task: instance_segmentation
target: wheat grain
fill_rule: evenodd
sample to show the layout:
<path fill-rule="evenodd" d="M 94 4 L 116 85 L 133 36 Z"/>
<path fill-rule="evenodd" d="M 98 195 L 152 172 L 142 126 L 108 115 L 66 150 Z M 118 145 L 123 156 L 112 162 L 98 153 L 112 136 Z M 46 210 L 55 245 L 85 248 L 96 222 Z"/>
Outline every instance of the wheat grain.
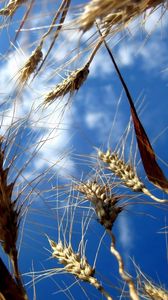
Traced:
<path fill-rule="evenodd" d="M 82 281 L 88 282 L 89 283 L 101 292 L 108 300 L 112 300 L 112 297 L 106 292 L 102 286 L 94 276 L 95 274 L 95 269 L 92 268 L 88 262 L 87 258 L 79 253 L 75 253 L 73 250 L 71 245 L 67 246 L 64 246 L 61 240 L 57 243 L 52 240 L 48 238 L 48 240 L 52 249 L 52 257 L 58 259 L 59 263 L 64 265 L 65 266 L 63 270 L 73 275 Z"/>
<path fill-rule="evenodd" d="M 0 10 L 0 15 L 8 16 L 12 17 L 13 15 L 20 6 L 26 2 L 28 1 L 26 0 L 10 0 L 6 6 Z"/>
<path fill-rule="evenodd" d="M 164 4 L 165 0 L 123 0 L 119 1 L 115 0 L 104 0 L 106 1 L 98 0 L 91 0 L 88 4 L 84 6 L 83 12 L 77 21 L 82 31 L 86 31 L 90 29 L 93 25 L 95 21 L 99 20 L 101 26 L 111 28 L 112 32 L 118 31 L 122 29 L 128 25 L 130 21 L 131 21 L 140 15 L 148 9 L 153 9 L 159 5 Z"/>
<path fill-rule="evenodd" d="M 101 185 L 95 181 L 89 181 L 86 183 L 82 183 L 74 187 L 75 189 L 83 194 L 87 200 L 91 201 L 95 208 L 95 210 L 101 224 L 107 229 L 111 229 L 118 215 L 122 210 L 122 206 L 117 206 L 117 204 L 121 197 L 119 197 L 115 195 L 110 193 L 109 187 L 106 185 Z"/>
<path fill-rule="evenodd" d="M 86 79 L 89 73 L 89 69 L 87 63 L 85 66 L 72 72 L 71 73 L 71 74 L 60 83 L 50 92 L 45 96 L 44 103 L 49 104 L 59 97 L 64 96 L 68 93 L 73 94 L 74 91 L 79 89 L 82 85 Z"/>

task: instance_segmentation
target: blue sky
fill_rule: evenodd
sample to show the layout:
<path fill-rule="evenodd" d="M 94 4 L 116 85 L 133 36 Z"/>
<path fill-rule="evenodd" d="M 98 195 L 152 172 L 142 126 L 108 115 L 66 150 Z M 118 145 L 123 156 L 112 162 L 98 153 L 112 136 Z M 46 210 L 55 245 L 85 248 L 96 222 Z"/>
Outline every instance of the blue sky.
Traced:
<path fill-rule="evenodd" d="M 2 123 L 1 134 L 5 134 L 14 115 L 14 120 L 27 120 L 22 127 L 21 139 L 19 141 L 19 149 L 26 149 L 23 156 L 19 156 L 14 169 L 20 169 L 36 148 L 37 153 L 28 166 L 22 173 L 19 183 L 19 187 L 24 185 L 40 174 L 42 175 L 31 185 L 38 184 L 28 200 L 29 206 L 20 254 L 20 265 L 22 272 L 26 274 L 32 270 L 39 271 L 59 266 L 50 258 L 49 246 L 45 233 L 56 241 L 58 237 L 58 229 L 65 207 L 73 198 L 69 193 L 71 180 L 85 180 L 92 174 L 96 163 L 96 146 L 106 151 L 109 146 L 114 150 L 128 124 L 130 116 L 129 106 L 106 50 L 102 47 L 92 63 L 88 79 L 71 101 L 66 97 L 44 109 L 40 106 L 46 93 L 59 81 L 61 76 L 65 76 L 73 69 L 82 65 L 86 55 L 63 69 L 57 69 L 67 60 L 67 54 L 72 57 L 70 50 L 78 46 L 80 34 L 65 30 L 57 43 L 41 73 L 34 81 L 26 87 L 23 94 L 19 93 L 17 97 L 17 102 L 12 102 L 16 93 L 17 75 L 33 48 L 27 46 L 37 40 L 44 30 L 23 31 L 17 43 L 11 45 L 11 51 L 7 54 L 9 46 L 9 40 L 13 40 L 13 28 L 11 24 L 8 30 L 8 42 L 6 38 L 6 31 L 2 29 L 0 49 L 1 56 L 0 69 L 0 84 L 2 104 L 1 117 Z M 168 177 L 166 160 L 168 162 L 167 143 L 168 112 L 167 108 L 168 76 L 168 39 L 167 35 L 168 25 L 167 13 L 159 20 L 161 11 L 157 10 L 146 22 L 140 29 L 137 21 L 131 24 L 128 30 L 109 39 L 109 44 L 136 103 L 141 119 L 158 157 L 158 162 Z M 146 275 L 152 278 L 156 283 L 160 283 L 168 287 L 167 280 L 168 255 L 166 245 L 166 236 L 163 229 L 167 224 L 167 208 L 160 208 L 151 200 L 149 205 L 143 204 L 143 200 L 150 200 L 142 195 L 134 198 L 139 204 L 129 206 L 119 216 L 114 226 L 114 231 L 117 241 L 117 247 L 122 253 L 127 270 L 135 275 L 134 261 Z M 100 295 L 85 283 L 81 286 L 71 275 L 64 275 L 56 274 L 50 278 L 44 279 L 36 284 L 37 299 L 88 299 L 100 299 Z M 108 237 L 104 237 L 98 254 L 96 268 L 98 277 L 115 296 L 118 292 L 110 287 L 117 284 L 122 289 L 124 285 L 120 280 L 115 260 L 109 253 L 110 242 Z M 89 225 L 85 238 L 87 242 L 86 251 L 90 264 L 92 265 L 103 233 L 103 227 L 99 224 L 95 214 L 90 218 Z M 87 210 L 80 208 L 75 210 L 72 242 L 76 250 L 81 238 L 81 219 L 86 218 Z M 67 236 L 73 212 L 70 208 L 62 220 L 65 227 Z M 156 195 L 162 198 L 167 197 L 145 180 L 148 187 Z M 24 28 L 34 28 L 38 25 L 38 18 L 33 17 Z M 139 157 L 137 154 L 138 173 L 142 179 L 145 175 L 142 164 L 138 164 Z M 82 42 L 87 46 L 87 40 L 94 30 L 82 36 Z M 130 145 L 129 138 L 124 148 L 128 159 Z M 51 15 L 40 21 L 40 26 L 49 22 Z M 67 186 L 63 191 L 56 186 L 66 182 Z M 28 284 L 28 292 L 32 300 L 33 289 Z M 27 282 L 33 278 L 25 275 L 23 279 Z M 18 145 L 15 138 L 12 145 Z M 15 18 L 20 18 L 21 10 Z M 43 49 L 46 53 L 47 42 Z M 127 192 L 126 188 L 122 189 L 122 193 Z M 28 185 L 26 192 L 32 188 Z M 11 178 L 16 174 L 10 173 Z M 66 291 L 58 293 L 61 289 Z M 78 54 L 79 48 L 74 53 Z"/>

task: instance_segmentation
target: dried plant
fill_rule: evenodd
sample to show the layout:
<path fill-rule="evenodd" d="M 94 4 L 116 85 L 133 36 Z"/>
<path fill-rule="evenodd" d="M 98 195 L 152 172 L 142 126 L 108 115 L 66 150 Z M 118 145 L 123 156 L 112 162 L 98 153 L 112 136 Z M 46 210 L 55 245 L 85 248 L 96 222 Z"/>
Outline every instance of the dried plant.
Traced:
<path fill-rule="evenodd" d="M 27 0 L 10 0 L 6 6 L 0 10 L 0 15 L 2 15 L 12 17 L 18 8 L 23 4 L 27 2 Z"/>
<path fill-rule="evenodd" d="M 150 299 L 155 300 L 167 300 L 168 298 L 168 292 L 165 290 L 159 287 L 155 286 L 151 283 L 146 283 L 145 282 L 143 287 L 145 296 L 146 296 Z"/>
<path fill-rule="evenodd" d="M 100 26 L 111 29 L 112 33 L 119 31 L 126 27 L 131 21 L 139 16 L 147 10 L 151 8 L 151 12 L 158 6 L 162 4 L 163 6 L 165 1 L 159 0 L 141 0 L 137 1 L 127 0 L 118 1 L 114 0 L 107 0 L 103 1 L 99 0 L 92 0 L 87 4 L 85 5 L 82 13 L 80 17 L 78 18 L 77 23 L 82 31 L 87 31 L 93 26 L 96 21 L 100 21 Z"/>
<path fill-rule="evenodd" d="M 82 85 L 87 78 L 87 77 L 89 73 L 88 64 L 85 65 L 85 66 L 72 72 L 71 73 L 71 74 L 60 83 L 50 92 L 45 96 L 44 101 L 45 104 L 49 104 L 51 103 L 58 98 L 64 96 L 68 93 L 69 93 L 72 95 L 75 91 L 79 90 Z"/>
<path fill-rule="evenodd" d="M 2 72 L 4 92 L 5 96 L 0 107 L 0 128 L 4 137 L 0 139 L 0 242 L 3 253 L 0 259 L 0 300 L 28 300 L 28 295 L 35 300 L 39 297 L 36 285 L 39 281 L 60 274 L 61 276 L 69 274 L 66 284 L 61 277 L 52 278 L 55 283 L 54 292 L 58 293 L 63 292 L 68 299 L 82 298 L 78 294 L 73 297 L 71 287 L 77 283 L 88 300 L 91 286 L 99 296 L 91 294 L 91 299 L 101 298 L 110 300 L 120 298 L 135 300 L 145 299 L 158 300 L 168 300 L 167 290 L 143 278 L 138 281 L 126 264 L 130 254 L 128 242 L 123 241 L 123 234 L 126 240 L 134 235 L 125 229 L 122 220 L 127 212 L 126 206 L 130 205 L 128 222 L 132 220 L 132 215 L 143 214 L 155 218 L 153 210 L 159 207 L 151 201 L 144 201 L 145 195 L 162 204 L 168 201 L 158 198 L 149 191 L 147 180 L 139 177 L 137 167 L 132 157 L 135 145 L 140 155 L 147 179 L 164 193 L 168 191 L 168 181 L 157 161 L 157 158 L 135 108 L 134 102 L 106 41 L 106 36 L 116 44 L 123 34 L 114 35 L 127 27 L 130 23 L 140 17 L 145 21 L 156 10 L 161 18 L 167 7 L 167 0 L 91 0 L 76 7 L 75 12 L 80 10 L 78 17 L 74 16 L 74 8 L 71 0 L 52 1 L 18 0 L 10 0 L 1 5 L 0 13 L 2 21 L 0 26 L 2 35 L 7 39 L 1 52 L 2 66 L 5 61 L 11 73 L 9 83 L 15 79 L 13 68 L 15 57 L 12 56 L 14 48 L 17 62 L 17 49 L 22 47 L 26 40 L 31 41 L 34 50 L 18 73 L 16 82 L 21 89 L 9 91 L 6 87 L 6 72 Z M 130 150 L 130 159 L 125 160 L 128 132 L 121 138 L 115 151 L 110 150 L 111 135 L 109 138 L 107 151 L 98 150 L 98 154 L 84 156 L 84 146 L 81 155 L 70 153 L 70 161 L 73 165 L 70 171 L 67 165 L 55 168 L 57 162 L 70 152 L 67 148 L 64 155 L 57 152 L 66 139 L 60 140 L 58 130 L 65 130 L 68 118 L 60 125 L 65 106 L 69 108 L 66 101 L 58 101 L 54 108 L 51 104 L 67 95 L 69 101 L 88 79 L 90 67 L 99 50 L 103 46 L 107 50 L 119 77 L 127 97 L 130 109 L 130 129 L 135 128 L 135 140 L 132 134 Z M 51 248 L 49 252 L 52 258 L 53 269 L 44 266 L 49 263 L 43 260 L 43 270 L 37 272 L 32 263 L 32 272 L 24 273 L 23 263 L 28 261 L 27 257 L 23 259 L 22 248 L 27 247 L 27 235 L 32 242 L 28 246 L 34 248 L 30 261 L 41 263 L 42 259 L 34 255 L 35 250 L 39 253 L 48 246 L 44 231 Z M 60 83 L 55 84 L 55 75 L 70 68 L 74 69 Z M 73 130 L 65 136 L 67 141 L 75 129 L 82 126 L 84 118 L 78 127 L 75 120 Z M 51 58 L 51 50 L 58 41 L 58 52 Z M 31 84 L 33 79 L 41 74 L 37 87 Z M 149 202 L 151 212 L 140 212 L 139 207 L 145 210 Z M 79 160 L 85 166 L 85 170 L 77 169 Z M 24 276 L 32 277 L 30 281 L 23 285 Z M 37 153 L 42 156 L 42 163 L 35 159 Z M 127 195 L 122 195 L 123 186 L 127 188 Z M 99 118 L 97 127 L 104 127 Z M 36 225 L 40 235 L 36 238 Z M 47 136 L 46 132 L 51 125 L 51 131 Z M 144 231 L 134 233 L 139 237 Z M 140 197 L 140 201 L 128 201 Z M 34 240 L 40 246 L 35 249 Z M 103 270 L 99 274 L 99 262 Z M 102 86 L 105 81 L 99 76 Z M 46 93 L 52 84 L 55 87 Z M 162 205 L 164 213 L 168 208 Z M 5 261 L 6 257 L 9 262 L 9 268 Z M 25 4 L 26 9 L 18 9 Z M 91 146 L 96 141 L 91 138 Z M 95 214 L 99 222 L 94 222 Z M 94 262 L 90 265 L 90 255 Z M 33 285 L 33 295 L 29 290 Z M 49 149 L 44 148 L 48 141 Z M 20 269 L 20 256 L 23 261 Z M 107 119 L 105 125 L 112 123 Z M 119 244 L 116 249 L 116 237 Z M 86 256 L 88 243 L 90 248 Z M 75 282 L 69 285 L 69 279 Z M 102 102 L 102 110 L 106 101 Z M 28 81 L 30 88 L 26 89 Z M 32 228 L 27 228 L 30 222 Z M 54 234 L 54 239 L 48 238 Z M 70 42 L 74 34 L 74 41 Z M 9 118 L 12 125 L 8 125 Z M 34 199 L 39 200 L 36 205 Z M 86 108 L 89 111 L 87 101 Z M 96 114 L 95 108 L 92 114 Z M 29 208 L 32 202 L 34 206 Z M 108 263 L 106 268 L 104 261 Z M 96 31 L 92 30 L 95 25 Z M 44 170 L 47 163 L 48 168 Z M 159 213 L 156 218 L 160 218 Z"/>
<path fill-rule="evenodd" d="M 42 44 L 40 44 L 32 53 L 31 55 L 21 70 L 19 76 L 19 84 L 22 86 L 24 86 L 27 82 L 30 76 L 35 72 L 38 65 L 42 59 L 43 57 L 42 48 Z"/>
<path fill-rule="evenodd" d="M 130 299 L 135 300 L 140 300 L 140 298 L 138 294 L 138 292 L 135 285 L 133 280 L 130 275 L 127 274 L 124 269 L 124 263 L 120 253 L 119 252 L 116 248 L 115 244 L 116 242 L 114 234 L 110 231 L 108 229 L 107 233 L 108 232 L 111 238 L 111 246 L 110 248 L 111 252 L 116 258 L 118 262 L 119 269 L 119 273 L 122 279 L 128 284 L 129 290 Z"/>
<path fill-rule="evenodd" d="M 142 297 L 146 299 L 153 300 L 167 300 L 168 298 L 168 291 L 161 286 L 159 285 L 154 284 L 151 280 L 150 281 L 135 263 L 134 262 L 137 272 L 137 280 L 139 288 L 139 291 Z"/>
<path fill-rule="evenodd" d="M 19 206 L 17 199 L 12 201 L 12 195 L 15 181 L 8 183 L 8 173 L 11 167 L 4 168 L 4 164 L 5 148 L 3 150 L 3 139 L 1 136 L 0 147 L 0 240 L 2 247 L 4 251 L 8 256 L 11 262 L 13 267 L 14 275 L 16 282 L 21 294 L 22 299 L 27 299 L 26 293 L 24 289 L 19 271 L 18 264 L 18 257 L 17 244 L 19 225 L 21 217 L 21 212 L 22 206 Z"/>
<path fill-rule="evenodd" d="M 16 256 L 16 243 L 18 234 L 18 230 L 20 215 L 20 210 L 17 206 L 17 205 L 16 201 L 12 201 L 12 195 L 14 183 L 15 182 L 8 184 L 7 180 L 9 169 L 9 168 L 4 169 L 3 167 L 4 159 L 4 151 L 2 148 L 2 141 L 1 139 L 0 146 L 0 212 L 1 210 L 0 219 L 0 238 L 2 245 L 3 248 L 6 254 L 7 254 L 12 258 Z"/>
<path fill-rule="evenodd" d="M 119 177 L 124 185 L 130 188 L 132 191 L 144 193 L 146 195 L 147 195 L 156 201 L 161 203 L 165 203 L 166 201 L 167 200 L 163 200 L 156 197 L 146 188 L 144 184 L 138 176 L 135 168 L 132 167 L 130 163 L 126 163 L 122 158 L 119 158 L 119 156 L 116 152 L 112 152 L 109 148 L 106 152 L 102 152 L 99 148 L 98 152 L 98 156 L 100 160 L 107 164 L 107 168 L 115 174 L 115 176 Z"/>
<path fill-rule="evenodd" d="M 50 239 L 48 239 L 49 242 L 52 249 L 52 257 L 56 259 L 58 259 L 59 263 L 64 265 L 65 266 L 63 270 L 71 274 L 72 274 L 80 280 L 83 281 L 87 282 L 97 289 L 98 290 L 104 295 L 106 299 L 111 300 L 112 300 L 112 297 L 106 292 L 102 286 L 94 276 L 95 272 L 95 269 L 94 269 L 90 266 L 86 257 L 85 256 L 81 257 L 80 253 L 75 253 L 73 250 L 71 245 L 65 246 L 67 245 L 63 245 L 62 240 L 57 243 Z"/>
<path fill-rule="evenodd" d="M 110 191 L 110 187 L 107 185 L 101 185 L 95 181 L 87 181 L 89 182 L 79 184 L 74 187 L 74 189 L 78 191 L 83 194 L 84 194 L 85 199 L 91 201 L 95 208 L 95 210 L 101 224 L 107 229 L 111 229 L 118 215 L 122 210 L 122 206 L 118 206 L 118 201 L 122 198 L 117 195 L 111 193 Z"/>

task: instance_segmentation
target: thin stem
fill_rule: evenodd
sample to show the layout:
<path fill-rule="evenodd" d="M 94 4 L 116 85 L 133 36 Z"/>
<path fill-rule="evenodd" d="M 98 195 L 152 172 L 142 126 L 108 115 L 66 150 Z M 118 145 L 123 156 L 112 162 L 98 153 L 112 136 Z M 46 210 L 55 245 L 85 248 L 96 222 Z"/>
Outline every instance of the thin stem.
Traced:
<path fill-rule="evenodd" d="M 90 65 L 94 57 L 102 44 L 103 42 L 104 44 L 104 40 L 107 35 L 108 35 L 109 31 L 109 30 L 110 29 L 106 30 L 104 34 L 102 34 L 98 42 L 92 52 L 87 63 L 89 65 Z"/>
<path fill-rule="evenodd" d="M 106 291 L 98 281 L 96 278 L 92 277 L 89 278 L 89 283 L 102 293 L 107 300 L 113 300 L 113 299 L 110 294 Z"/>
<path fill-rule="evenodd" d="M 138 295 L 133 281 L 130 276 L 127 275 L 124 269 L 124 263 L 122 258 L 120 254 L 115 247 L 115 237 L 111 231 L 109 230 L 107 230 L 107 231 L 111 238 L 111 245 L 110 249 L 111 253 L 115 256 L 118 262 L 119 268 L 119 273 L 121 277 L 127 284 L 129 288 L 130 299 L 131 298 L 133 300 L 140 300 L 139 296 Z"/>

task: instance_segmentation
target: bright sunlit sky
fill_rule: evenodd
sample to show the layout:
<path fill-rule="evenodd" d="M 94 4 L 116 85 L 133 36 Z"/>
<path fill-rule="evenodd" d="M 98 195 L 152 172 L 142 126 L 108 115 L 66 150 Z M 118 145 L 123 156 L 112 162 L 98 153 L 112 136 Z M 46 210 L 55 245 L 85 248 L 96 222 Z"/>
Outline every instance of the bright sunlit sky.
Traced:
<path fill-rule="evenodd" d="M 55 82 L 60 81 L 60 77 L 65 76 L 73 69 L 82 65 L 83 58 L 60 71 L 56 73 L 54 69 L 65 61 L 66 55 L 79 44 L 79 35 L 75 31 L 65 30 L 56 44 L 42 72 L 31 85 L 27 86 L 23 95 L 17 94 L 16 87 L 17 73 L 21 68 L 33 49 L 32 44 L 45 30 L 23 31 L 20 35 L 18 41 L 10 44 L 10 51 L 6 53 L 15 31 L 16 22 L 1 31 L 0 53 L 1 57 L 0 68 L 0 86 L 1 104 L 6 100 L 5 113 L 1 110 L 2 134 L 4 134 L 10 123 L 15 108 L 14 120 L 21 119 L 29 115 L 28 121 L 24 127 L 23 137 L 20 142 L 26 149 L 31 143 L 32 147 L 40 140 L 46 140 L 45 144 L 39 147 L 38 154 L 24 171 L 24 179 L 28 180 L 39 173 L 49 168 L 48 172 L 38 186 L 38 191 L 42 190 L 41 195 L 33 194 L 33 204 L 28 213 L 28 222 L 26 226 L 20 253 L 21 272 L 26 273 L 32 270 L 39 271 L 57 266 L 50 257 L 49 246 L 45 234 L 56 240 L 58 227 L 56 209 L 57 205 L 58 193 L 56 188 L 59 181 L 63 183 L 66 178 L 86 178 L 93 164 L 91 157 L 96 157 L 95 146 L 106 151 L 109 146 L 114 150 L 128 123 L 130 117 L 128 103 L 106 50 L 103 46 L 97 54 L 91 66 L 90 72 L 87 80 L 66 106 L 67 97 L 45 109 L 41 108 L 42 96 L 54 86 Z M 162 12 L 159 8 L 144 24 L 140 29 L 138 20 L 129 25 L 129 29 L 109 39 L 109 44 L 136 104 L 142 122 L 158 157 L 158 162 L 168 177 L 166 162 L 168 160 L 167 142 L 168 112 L 167 106 L 168 82 L 168 15 L 166 14 L 160 19 Z M 127 207 L 119 217 L 114 226 L 118 249 L 121 251 L 128 271 L 135 275 L 134 261 L 146 275 L 152 278 L 156 282 L 168 287 L 168 250 L 166 246 L 166 237 L 163 229 L 167 224 L 167 210 L 158 208 L 153 205 L 139 205 Z M 101 299 L 100 295 L 85 283 L 83 290 L 78 282 L 69 275 L 57 275 L 41 281 L 36 285 L 37 300 L 50 299 Z M 109 239 L 105 237 L 100 248 L 97 261 L 98 278 L 106 284 L 108 290 L 116 284 L 122 289 L 123 285 L 117 272 L 117 266 L 115 261 L 109 253 Z M 86 254 L 92 266 L 99 242 L 103 234 L 103 229 L 93 214 L 86 237 L 87 241 Z M 78 211 L 75 215 L 73 240 L 76 246 L 80 239 L 82 212 Z M 37 18 L 33 17 L 25 24 L 25 28 L 34 28 L 38 26 L 40 12 L 36 9 Z M 80 42 L 86 44 L 88 39 L 95 31 L 91 30 L 85 34 Z M 166 196 L 149 183 L 149 188 L 157 195 L 162 198 Z M 137 163 L 138 173 L 142 179 L 145 175 L 142 165 Z M 13 95 L 19 98 L 15 107 L 12 103 Z M 24 161 L 24 157 L 18 161 L 17 167 L 21 168 Z M 128 155 L 130 143 L 125 144 L 126 155 Z M 40 26 L 48 22 L 47 16 L 45 20 L 40 20 Z M 32 300 L 32 286 L 28 288 L 28 292 Z M 25 283 L 32 278 L 24 276 Z M 13 21 L 20 17 L 20 10 Z M 60 289 L 65 289 L 65 292 L 57 293 Z M 26 159 L 31 154 L 27 150 Z M 74 3 L 81 4 L 80 0 Z M 61 210 L 58 214 L 62 215 Z"/>

